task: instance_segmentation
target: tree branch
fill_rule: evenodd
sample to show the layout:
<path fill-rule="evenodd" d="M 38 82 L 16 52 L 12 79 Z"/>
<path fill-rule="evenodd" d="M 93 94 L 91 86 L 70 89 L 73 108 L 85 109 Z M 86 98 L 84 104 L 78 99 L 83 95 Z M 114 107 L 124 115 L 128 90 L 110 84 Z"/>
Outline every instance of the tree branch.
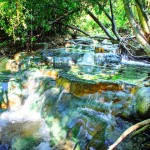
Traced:
<path fill-rule="evenodd" d="M 145 52 L 150 56 L 150 46 L 146 38 L 142 32 L 140 30 L 137 23 L 136 24 L 135 18 L 133 14 L 132 10 L 130 6 L 130 1 L 128 0 L 123 0 L 124 4 L 125 11 L 127 15 L 129 22 L 136 37 L 139 42 L 144 48 Z"/>
<path fill-rule="evenodd" d="M 130 55 L 128 57 L 133 59 L 136 60 L 140 60 L 144 61 L 142 60 L 150 62 L 148 61 L 150 61 L 150 57 L 148 56 L 136 56 L 131 53 L 129 48 L 127 48 L 126 44 L 125 46 L 125 42 L 127 44 L 129 44 L 124 41 L 121 41 L 119 44 L 122 48 L 123 49 Z M 133 48 L 131 45 L 130 46 Z"/>
<path fill-rule="evenodd" d="M 103 11 L 109 20 L 112 22 L 112 19 L 110 15 L 103 9 Z"/>
<path fill-rule="evenodd" d="M 111 35 L 105 27 L 97 18 L 91 11 L 87 10 L 87 12 L 99 26 L 106 34 L 111 40 L 118 40 L 116 39 L 112 36 Z"/>
<path fill-rule="evenodd" d="M 143 30 L 146 37 L 149 36 L 150 32 L 150 29 L 148 28 L 150 28 L 148 24 L 148 18 L 146 16 L 146 12 L 145 14 L 143 10 L 142 12 L 142 6 L 138 0 L 135 1 L 138 15 L 139 19 L 142 29 Z"/>
<path fill-rule="evenodd" d="M 116 141 L 116 142 L 109 147 L 108 150 L 113 150 L 126 136 L 135 130 L 143 126 L 150 124 L 150 119 L 146 119 L 148 120 L 145 120 L 134 125 L 133 125 L 123 132 L 123 133 Z"/>
<path fill-rule="evenodd" d="M 58 22 L 57 23 L 62 25 L 68 28 L 70 28 L 74 30 L 76 30 L 84 34 L 85 35 L 90 37 L 90 35 L 84 31 L 74 26 L 66 25 L 62 23 Z"/>
<path fill-rule="evenodd" d="M 138 5 L 139 8 L 140 8 L 140 11 L 141 11 L 142 15 L 143 15 L 146 21 L 149 28 L 150 28 L 150 23 L 149 20 L 150 19 L 144 10 L 144 8 L 143 7 L 139 0 L 135 0 L 137 6 Z M 150 30 L 150 29 L 149 30 Z"/>
<path fill-rule="evenodd" d="M 110 21 L 112 25 L 112 31 L 116 37 L 119 42 L 120 38 L 121 38 L 116 29 L 116 25 L 114 17 L 112 5 L 112 1 L 110 0 L 110 4 L 111 16 L 109 15 L 110 14 L 105 11 L 104 7 L 101 6 L 99 2 L 97 2 L 97 3 L 99 7 L 99 9 L 103 9 L 102 10 Z"/>
<path fill-rule="evenodd" d="M 132 136 L 133 137 L 145 131 L 150 129 L 150 125 L 148 125 L 150 124 L 146 125 L 133 133 Z"/>
<path fill-rule="evenodd" d="M 110 2 L 111 18 L 112 28 L 112 30 L 116 37 L 117 37 L 118 41 L 120 40 L 120 36 L 117 31 L 116 29 L 116 25 L 114 17 L 113 9 L 112 5 L 112 1 L 110 0 L 109 0 Z"/>
<path fill-rule="evenodd" d="M 50 22 L 51 25 L 60 21 L 67 17 L 67 16 L 75 13 L 81 9 L 79 8 L 72 10 L 63 15 L 57 19 L 53 21 Z"/>
<path fill-rule="evenodd" d="M 109 37 L 99 36 L 91 36 L 91 38 L 100 39 L 106 39 L 110 40 L 110 38 Z"/>
<path fill-rule="evenodd" d="M 111 17 L 105 10 L 103 6 L 102 8 L 102 6 L 98 1 L 97 3 L 99 7 L 99 10 L 102 10 L 110 21 L 111 21 L 112 18 Z"/>

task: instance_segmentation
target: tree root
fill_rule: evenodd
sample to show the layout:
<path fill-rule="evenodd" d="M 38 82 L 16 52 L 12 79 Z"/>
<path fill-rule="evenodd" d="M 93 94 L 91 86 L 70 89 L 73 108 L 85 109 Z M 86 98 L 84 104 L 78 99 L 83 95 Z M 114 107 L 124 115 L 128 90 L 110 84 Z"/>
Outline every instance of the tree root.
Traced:
<path fill-rule="evenodd" d="M 110 146 L 109 146 L 108 150 L 113 150 L 126 136 L 135 130 L 143 126 L 150 124 L 150 119 L 146 119 L 148 120 L 145 120 L 134 125 L 130 127 L 126 130 L 125 130 L 121 136 L 117 139 L 115 143 Z"/>
<path fill-rule="evenodd" d="M 137 56 L 133 55 L 130 51 L 131 50 L 127 48 L 124 42 L 120 42 L 120 46 L 125 50 L 126 50 L 126 51 L 130 56 L 132 58 L 138 60 L 145 60 L 150 61 L 150 57 L 148 56 Z M 128 55 L 128 57 L 129 57 L 129 56 Z"/>

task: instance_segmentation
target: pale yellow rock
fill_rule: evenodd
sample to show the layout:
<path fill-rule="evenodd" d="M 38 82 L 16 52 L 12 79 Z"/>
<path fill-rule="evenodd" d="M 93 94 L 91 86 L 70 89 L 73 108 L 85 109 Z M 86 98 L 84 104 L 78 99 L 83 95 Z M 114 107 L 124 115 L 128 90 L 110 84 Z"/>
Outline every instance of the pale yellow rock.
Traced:
<path fill-rule="evenodd" d="M 18 66 L 20 65 L 16 62 L 14 61 L 16 60 L 9 59 L 6 64 L 6 69 L 7 71 L 16 72 L 20 69 L 19 68 Z"/>

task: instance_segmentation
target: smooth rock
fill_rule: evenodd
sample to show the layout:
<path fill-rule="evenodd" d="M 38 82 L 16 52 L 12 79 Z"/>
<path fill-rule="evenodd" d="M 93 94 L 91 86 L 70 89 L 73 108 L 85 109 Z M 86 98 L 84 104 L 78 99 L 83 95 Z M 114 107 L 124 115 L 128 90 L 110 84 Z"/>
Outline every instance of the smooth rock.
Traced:
<path fill-rule="evenodd" d="M 98 65 L 107 65 L 116 64 L 120 64 L 121 62 L 121 57 L 113 53 L 99 53 L 101 54 L 96 54 L 95 59 L 95 63 Z"/>
<path fill-rule="evenodd" d="M 87 53 L 82 57 L 84 58 L 80 58 L 78 61 L 78 64 L 81 65 L 95 65 L 94 58 L 94 54 L 92 53 Z"/>
<path fill-rule="evenodd" d="M 108 40 L 106 39 L 104 40 L 100 43 L 107 45 L 112 45 L 112 43 Z"/>
<path fill-rule="evenodd" d="M 138 90 L 135 96 L 135 104 L 136 102 L 135 107 L 134 105 L 136 111 L 138 115 L 145 117 L 150 117 L 150 87 L 142 87 L 142 88 Z"/>

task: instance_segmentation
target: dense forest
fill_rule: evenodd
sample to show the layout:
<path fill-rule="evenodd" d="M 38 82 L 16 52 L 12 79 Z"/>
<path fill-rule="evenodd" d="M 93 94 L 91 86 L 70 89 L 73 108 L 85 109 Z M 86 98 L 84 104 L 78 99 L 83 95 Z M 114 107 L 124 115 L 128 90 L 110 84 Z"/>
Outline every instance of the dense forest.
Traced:
<path fill-rule="evenodd" d="M 115 42 L 120 43 L 122 47 L 128 51 L 131 55 L 135 54 L 134 50 L 139 49 L 127 43 L 133 39 L 137 38 L 136 39 L 140 45 L 140 47 L 144 50 L 146 55 L 150 55 L 150 23 L 149 19 L 150 13 L 150 5 L 148 0 L 100 0 L 102 1 L 94 0 L 76 0 L 72 1 L 68 0 L 41 0 L 34 0 L 30 1 L 22 0 L 1 0 L 0 5 L 0 32 L 1 45 L 10 40 L 16 43 L 20 43 L 23 45 L 28 45 L 40 39 L 44 40 L 44 36 L 49 35 L 65 34 L 69 34 L 75 36 L 75 34 L 83 34 L 90 37 L 96 36 L 98 38 L 107 38 Z"/>

